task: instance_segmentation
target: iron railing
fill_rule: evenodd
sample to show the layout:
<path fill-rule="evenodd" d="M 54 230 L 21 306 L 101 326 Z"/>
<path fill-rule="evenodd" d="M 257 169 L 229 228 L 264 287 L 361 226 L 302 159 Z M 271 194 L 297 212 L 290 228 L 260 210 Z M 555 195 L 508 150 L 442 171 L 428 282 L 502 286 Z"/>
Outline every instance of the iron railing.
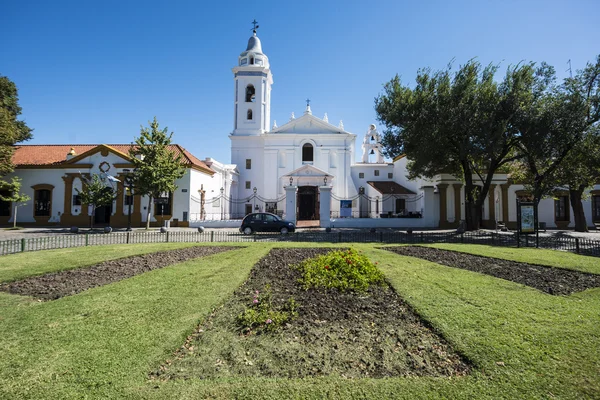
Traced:
<path fill-rule="evenodd" d="M 458 233 L 450 232 L 416 232 L 412 233 L 402 232 L 374 231 L 300 232 L 287 234 L 259 233 L 249 235 L 228 231 L 209 231 L 201 232 L 191 231 L 115 232 L 107 234 L 95 233 L 60 234 L 44 237 L 28 238 L 0 241 L 0 255 L 32 251 L 98 245 L 171 242 L 282 242 L 365 243 L 402 244 L 437 243 L 451 243 L 480 244 L 509 247 L 534 247 L 567 251 L 585 255 L 600 257 L 600 240 L 566 237 L 539 237 L 510 233 L 501 233 L 482 231 Z"/>

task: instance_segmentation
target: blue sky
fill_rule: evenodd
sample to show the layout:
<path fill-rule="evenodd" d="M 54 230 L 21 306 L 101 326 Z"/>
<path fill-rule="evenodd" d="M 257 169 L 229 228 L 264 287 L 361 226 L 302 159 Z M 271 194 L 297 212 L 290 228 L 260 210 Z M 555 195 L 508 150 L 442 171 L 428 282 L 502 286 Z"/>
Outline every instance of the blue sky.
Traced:
<path fill-rule="evenodd" d="M 398 73 L 405 82 L 413 82 L 419 67 L 444 68 L 453 58 L 458 65 L 476 57 L 483 63 L 502 63 L 502 69 L 521 61 L 547 62 L 555 66 L 560 77 L 566 77 L 569 58 L 575 71 L 600 53 L 599 0 L 444 1 L 244 1 L 214 2 L 100 1 L 5 1 L 0 12 L 0 73 L 17 83 L 24 118 L 35 133 L 31 144 L 130 143 L 154 116 L 174 134 L 173 138 L 199 158 L 212 157 L 223 162 L 230 162 L 230 133 L 233 126 L 233 75 L 231 71 L 251 34 L 251 20 L 259 20 L 263 51 L 268 55 L 274 77 L 271 118 L 283 126 L 292 111 L 299 117 L 305 108 L 305 99 L 310 97 L 313 114 L 322 118 L 325 112 L 335 126 L 342 119 L 346 130 L 362 136 L 375 120 L 374 99 L 381 91 L 382 85 Z"/>

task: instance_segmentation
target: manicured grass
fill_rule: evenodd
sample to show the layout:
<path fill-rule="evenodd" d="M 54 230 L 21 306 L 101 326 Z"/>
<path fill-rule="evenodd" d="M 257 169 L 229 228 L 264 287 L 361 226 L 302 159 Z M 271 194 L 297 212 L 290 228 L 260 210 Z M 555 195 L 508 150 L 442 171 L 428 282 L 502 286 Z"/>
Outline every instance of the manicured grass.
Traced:
<path fill-rule="evenodd" d="M 532 248 L 519 248 L 497 247 L 485 245 L 466 245 L 444 244 L 434 244 L 429 246 L 442 249 L 458 251 L 478 255 L 490 257 L 501 258 L 514 261 L 530 263 L 554 267 L 576 270 L 591 273 L 600 274 L 600 257 L 583 256 L 567 252 Z"/>
<path fill-rule="evenodd" d="M 264 248 L 256 246 L 250 249 L 240 249 L 182 263 L 54 301 L 41 303 L 27 298 L 0 293 L 0 398 L 74 398 L 86 394 L 93 398 L 119 398 L 128 396 L 146 381 L 149 370 L 168 357 L 182 342 L 195 325 L 239 286 L 247 276 L 251 267 L 266 252 Z M 88 259 L 87 253 L 95 248 L 80 248 L 74 256 Z M 30 257 L 46 257 L 48 252 L 31 253 Z"/>
<path fill-rule="evenodd" d="M 198 322 L 226 298 L 247 277 L 252 265 L 272 247 L 316 247 L 313 243 L 295 244 L 249 244 L 246 249 L 235 250 L 161 269 L 55 301 L 42 303 L 0 292 L 0 398 L 172 398 L 370 398 L 599 398 L 600 391 L 600 288 L 567 296 L 551 296 L 521 285 L 488 276 L 398 255 L 363 243 L 354 246 L 375 261 L 401 296 L 440 333 L 475 364 L 473 374 L 463 378 L 408 378 L 348 380 L 333 376 L 324 378 L 295 380 L 276 379 L 212 380 L 191 379 L 171 382 L 147 381 L 148 373 L 168 359 Z M 552 256 L 515 250 L 514 256 L 523 261 L 539 263 L 540 257 L 552 262 Z M 72 259 L 89 259 L 87 252 L 98 248 L 77 248 Z M 588 257 L 569 255 L 573 264 L 584 265 Z M 33 258 L 44 257 L 51 252 L 28 253 Z M 463 249 L 460 244 L 444 248 Z"/>
<path fill-rule="evenodd" d="M 47 273 L 93 265 L 104 261 L 161 251 L 199 245 L 195 243 L 148 243 L 134 245 L 130 244 L 93 246 L 82 248 L 72 248 L 49 250 L 38 252 L 26 252 L 8 255 L 0 256 L 0 283 L 22 279 L 29 276 L 42 275 Z M 229 245 L 226 243 L 218 245 Z"/>

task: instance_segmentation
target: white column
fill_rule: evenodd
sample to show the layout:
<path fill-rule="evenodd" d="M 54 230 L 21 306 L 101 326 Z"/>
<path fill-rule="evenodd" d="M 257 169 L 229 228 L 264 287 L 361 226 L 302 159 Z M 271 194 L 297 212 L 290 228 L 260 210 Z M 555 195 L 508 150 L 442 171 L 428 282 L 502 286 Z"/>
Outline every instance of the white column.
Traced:
<path fill-rule="evenodd" d="M 424 227 L 437 227 L 439 224 L 439 204 L 436 208 L 436 197 L 434 193 L 434 186 L 426 186 L 420 188 L 423 192 L 423 210 L 422 217 L 424 220 Z"/>
<path fill-rule="evenodd" d="M 325 228 L 330 227 L 331 225 L 330 213 L 331 209 L 331 194 L 332 188 L 327 186 L 322 186 L 319 188 L 320 192 L 320 227 Z"/>
<path fill-rule="evenodd" d="M 285 189 L 286 198 L 285 202 L 286 206 L 285 211 L 286 209 L 286 220 L 291 222 L 296 223 L 296 200 L 297 186 L 286 186 Z"/>

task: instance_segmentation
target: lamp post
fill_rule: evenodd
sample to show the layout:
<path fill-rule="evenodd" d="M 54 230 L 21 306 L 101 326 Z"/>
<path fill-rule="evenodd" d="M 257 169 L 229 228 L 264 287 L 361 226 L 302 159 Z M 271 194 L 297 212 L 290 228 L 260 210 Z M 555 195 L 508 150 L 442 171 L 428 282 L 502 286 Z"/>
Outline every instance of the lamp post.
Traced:
<path fill-rule="evenodd" d="M 391 208 L 393 211 L 393 213 L 397 213 L 395 201 L 394 188 L 395 187 L 391 186 L 390 189 L 392 197 L 392 203 Z"/>
<path fill-rule="evenodd" d="M 253 189 L 253 210 L 257 209 L 256 208 L 256 197 L 257 189 L 255 186 Z"/>
<path fill-rule="evenodd" d="M 225 219 L 224 218 L 224 207 L 223 203 L 224 199 L 223 196 L 224 191 L 224 187 L 222 187 L 220 188 L 221 200 L 221 220 Z"/>
<path fill-rule="evenodd" d="M 290 176 L 289 181 L 290 185 L 288 186 L 292 186 L 293 182 L 293 178 L 294 177 Z"/>
<path fill-rule="evenodd" d="M 126 189 L 126 193 L 129 198 L 128 199 L 128 222 L 126 231 L 132 231 L 131 224 L 132 207 L 133 199 L 133 174 L 127 170 L 126 174 L 127 173 L 125 177 Z"/>

